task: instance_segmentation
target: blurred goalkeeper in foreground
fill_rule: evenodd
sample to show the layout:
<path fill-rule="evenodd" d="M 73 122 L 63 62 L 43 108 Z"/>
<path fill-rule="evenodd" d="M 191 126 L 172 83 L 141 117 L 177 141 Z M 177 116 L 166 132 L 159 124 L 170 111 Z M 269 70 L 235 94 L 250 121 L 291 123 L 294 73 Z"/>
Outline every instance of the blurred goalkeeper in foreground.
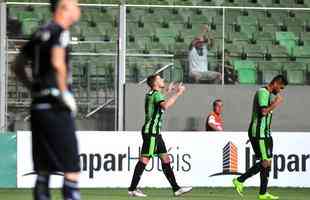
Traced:
<path fill-rule="evenodd" d="M 50 200 L 49 181 L 50 174 L 54 172 L 64 172 L 63 197 L 66 200 L 80 200 L 80 194 L 78 184 L 78 180 L 80 172 L 79 160 L 77 142 L 75 131 L 74 115 L 76 114 L 77 108 L 75 100 L 71 91 L 71 68 L 69 65 L 69 57 L 68 46 L 70 39 L 69 30 L 70 26 L 77 22 L 80 16 L 80 11 L 77 0 L 51 0 L 51 10 L 53 14 L 53 19 L 47 24 L 39 28 L 32 36 L 29 42 L 25 45 L 13 64 L 13 70 L 19 80 L 32 92 L 31 117 L 32 143 L 32 148 L 34 167 L 35 172 L 38 174 L 33 193 L 35 200 Z"/>

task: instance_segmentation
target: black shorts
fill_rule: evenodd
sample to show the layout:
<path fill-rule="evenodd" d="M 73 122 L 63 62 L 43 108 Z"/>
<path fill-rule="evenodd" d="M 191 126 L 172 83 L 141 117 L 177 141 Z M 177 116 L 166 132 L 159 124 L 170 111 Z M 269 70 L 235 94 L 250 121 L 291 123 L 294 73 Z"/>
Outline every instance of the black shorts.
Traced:
<path fill-rule="evenodd" d="M 255 153 L 256 159 L 261 160 L 268 160 L 272 159 L 273 155 L 273 141 L 272 137 L 267 137 L 269 138 L 264 138 L 260 139 L 256 138 L 250 138 L 250 141 L 253 149 Z"/>
<path fill-rule="evenodd" d="M 153 135 L 148 134 L 146 133 L 142 133 L 143 143 L 141 153 L 142 156 L 151 157 L 158 156 L 158 155 L 167 153 L 167 150 L 161 134 Z"/>
<path fill-rule="evenodd" d="M 45 110 L 31 110 L 32 148 L 34 167 L 35 172 L 41 171 L 56 172 L 79 172 L 80 168 L 78 151 L 77 140 L 75 132 L 75 127 L 74 120 L 71 114 L 68 110 L 58 109 L 49 109 Z"/>

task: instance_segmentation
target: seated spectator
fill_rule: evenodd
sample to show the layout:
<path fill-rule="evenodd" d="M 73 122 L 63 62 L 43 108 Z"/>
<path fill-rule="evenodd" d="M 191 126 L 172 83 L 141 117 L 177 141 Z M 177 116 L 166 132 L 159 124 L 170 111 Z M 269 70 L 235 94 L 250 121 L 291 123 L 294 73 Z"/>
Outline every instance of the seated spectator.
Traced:
<path fill-rule="evenodd" d="M 221 73 L 213 71 L 208 70 L 208 48 L 211 48 L 213 44 L 213 39 L 211 39 L 210 36 L 203 35 L 207 33 L 208 33 L 208 26 L 204 26 L 203 32 L 202 36 L 199 36 L 194 39 L 191 44 L 189 49 L 189 53 L 188 57 L 189 61 L 189 75 L 192 80 L 197 83 L 198 82 L 219 83 L 221 82 Z"/>
<path fill-rule="evenodd" d="M 211 112 L 208 116 L 206 120 L 206 131 L 223 131 L 223 124 L 224 122 L 222 118 L 223 105 L 222 100 L 218 99 L 213 102 L 213 112 Z"/>
<path fill-rule="evenodd" d="M 230 53 L 226 48 L 224 51 L 224 83 L 227 84 L 234 84 L 238 82 L 238 78 L 237 74 L 234 69 L 230 61 Z M 218 64 L 218 66 L 217 71 L 222 72 L 222 62 L 221 60 Z"/>

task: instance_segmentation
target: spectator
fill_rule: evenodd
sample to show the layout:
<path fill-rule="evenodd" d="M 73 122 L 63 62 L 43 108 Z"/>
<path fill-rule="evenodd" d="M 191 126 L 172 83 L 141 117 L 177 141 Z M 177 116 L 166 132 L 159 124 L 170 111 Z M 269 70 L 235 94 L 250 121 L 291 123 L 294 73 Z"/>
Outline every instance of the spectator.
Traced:
<path fill-rule="evenodd" d="M 221 73 L 213 71 L 208 70 L 208 48 L 210 49 L 213 45 L 213 39 L 209 36 L 204 35 L 209 32 L 208 31 L 208 26 L 205 26 L 203 30 L 203 34 L 202 35 L 195 38 L 192 42 L 189 49 L 189 57 L 188 55 L 189 63 L 189 75 L 192 80 L 197 83 L 198 82 L 204 82 L 204 81 L 212 83 L 220 83 L 221 79 Z"/>
<path fill-rule="evenodd" d="M 234 69 L 230 61 L 230 53 L 226 48 L 224 51 L 224 83 L 227 84 L 234 84 L 238 82 L 238 78 L 237 74 Z M 222 72 L 222 62 L 221 60 L 218 64 L 218 66 L 217 71 Z"/>
<path fill-rule="evenodd" d="M 223 124 L 224 122 L 222 118 L 223 104 L 222 100 L 218 99 L 213 102 L 213 112 L 211 112 L 208 116 L 206 120 L 206 131 L 223 131 Z"/>

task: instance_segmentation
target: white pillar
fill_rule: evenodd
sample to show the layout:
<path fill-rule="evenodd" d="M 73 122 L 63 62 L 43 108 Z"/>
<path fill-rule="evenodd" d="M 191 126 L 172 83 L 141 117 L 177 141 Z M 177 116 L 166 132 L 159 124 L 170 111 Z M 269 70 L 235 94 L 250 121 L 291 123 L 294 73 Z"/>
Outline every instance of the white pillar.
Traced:
<path fill-rule="evenodd" d="M 124 110 L 125 112 L 124 104 L 125 98 L 124 96 L 125 92 L 124 92 L 126 77 L 126 72 L 125 68 L 126 64 L 126 7 L 124 3 L 124 1 L 120 6 L 119 24 L 118 47 L 118 63 L 116 72 L 116 87 L 117 85 L 116 92 L 116 106 L 117 111 L 116 116 L 116 130 L 119 131 L 124 131 L 125 128 L 124 123 Z"/>
<path fill-rule="evenodd" d="M 6 74 L 7 69 L 6 62 L 6 3 L 2 2 L 1 4 L 0 2 L 0 131 L 6 131 L 6 119 L 7 107 L 6 88 L 6 78 L 7 72 Z"/>

